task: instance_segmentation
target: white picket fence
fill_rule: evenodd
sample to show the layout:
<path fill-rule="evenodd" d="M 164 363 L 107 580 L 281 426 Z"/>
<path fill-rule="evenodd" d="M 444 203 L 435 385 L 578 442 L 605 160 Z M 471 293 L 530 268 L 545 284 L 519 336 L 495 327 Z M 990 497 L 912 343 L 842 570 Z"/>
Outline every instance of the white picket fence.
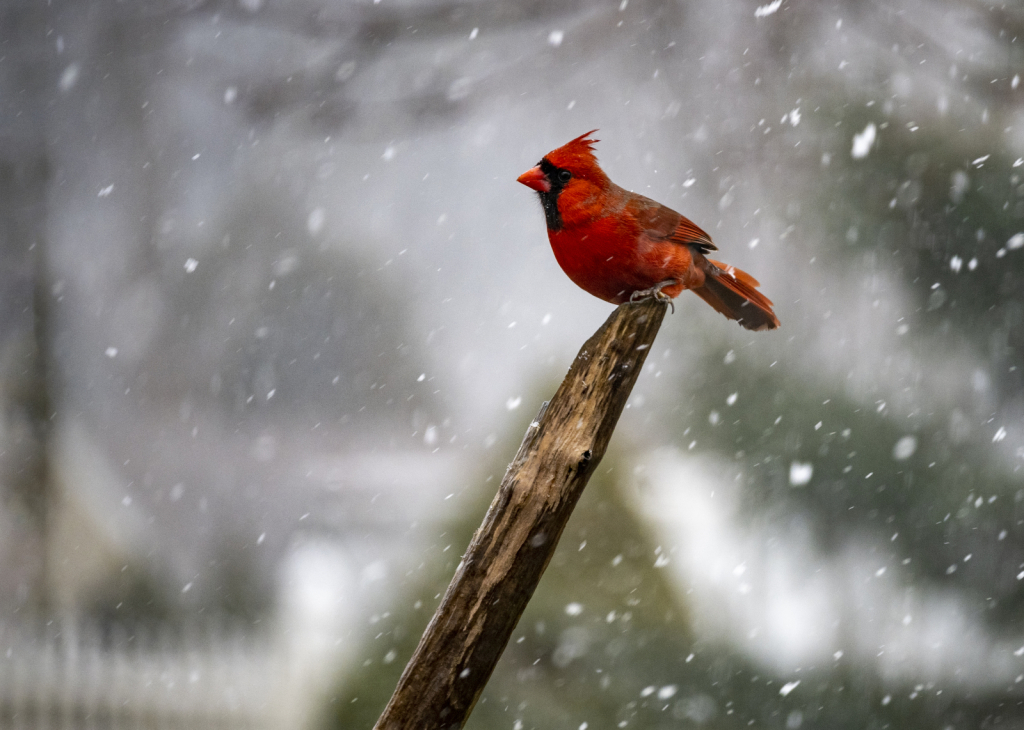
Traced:
<path fill-rule="evenodd" d="M 225 621 L 209 623 L 202 627 L 178 632 L 167 627 L 141 628 L 40 620 L 29 622 L 0 623 L 0 728 L 15 730 L 93 730 L 122 728 L 220 730 L 300 727 L 310 708 L 296 707 L 287 652 L 272 643 Z"/>

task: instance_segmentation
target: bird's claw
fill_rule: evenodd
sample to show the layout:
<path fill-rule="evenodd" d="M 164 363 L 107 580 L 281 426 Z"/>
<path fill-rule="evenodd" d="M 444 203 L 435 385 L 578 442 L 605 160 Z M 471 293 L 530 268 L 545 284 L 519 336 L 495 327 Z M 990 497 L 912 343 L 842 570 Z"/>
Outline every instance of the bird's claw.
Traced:
<path fill-rule="evenodd" d="M 648 299 L 654 299 L 666 304 L 671 308 L 671 311 L 674 315 L 674 303 L 671 298 L 661 290 L 665 287 L 677 283 L 673 278 L 659 283 L 647 289 L 634 291 L 630 296 L 629 303 L 636 303 L 644 301 Z"/>

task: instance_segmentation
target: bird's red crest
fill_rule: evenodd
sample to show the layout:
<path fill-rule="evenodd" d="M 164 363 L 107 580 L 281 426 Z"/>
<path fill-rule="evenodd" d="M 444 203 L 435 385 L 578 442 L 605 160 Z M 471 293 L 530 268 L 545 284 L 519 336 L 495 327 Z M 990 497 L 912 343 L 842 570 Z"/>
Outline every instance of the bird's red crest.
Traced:
<path fill-rule="evenodd" d="M 583 134 L 560 147 L 548 153 L 545 157 L 556 167 L 569 169 L 575 171 L 593 171 L 598 173 L 602 176 L 593 147 L 599 140 L 589 137 L 598 130 L 595 129 Z"/>
<path fill-rule="evenodd" d="M 588 138 L 588 137 L 598 131 L 596 128 L 585 133 L 565 144 L 561 149 L 575 151 L 578 153 L 589 154 L 593 155 L 593 146 L 601 140 Z"/>

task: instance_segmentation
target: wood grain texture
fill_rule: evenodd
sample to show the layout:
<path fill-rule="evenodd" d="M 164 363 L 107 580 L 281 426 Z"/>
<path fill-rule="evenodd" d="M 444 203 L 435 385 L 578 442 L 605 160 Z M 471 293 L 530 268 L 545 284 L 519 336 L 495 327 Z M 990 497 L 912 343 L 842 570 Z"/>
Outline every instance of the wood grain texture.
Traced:
<path fill-rule="evenodd" d="M 598 465 L 665 315 L 665 304 L 651 300 L 621 305 L 584 345 L 558 390 L 528 429 L 522 443 L 435 614 L 400 679 L 395 692 L 374 730 L 437 730 L 462 727 L 482 691 L 553 554 L 563 529 L 589 478 Z"/>

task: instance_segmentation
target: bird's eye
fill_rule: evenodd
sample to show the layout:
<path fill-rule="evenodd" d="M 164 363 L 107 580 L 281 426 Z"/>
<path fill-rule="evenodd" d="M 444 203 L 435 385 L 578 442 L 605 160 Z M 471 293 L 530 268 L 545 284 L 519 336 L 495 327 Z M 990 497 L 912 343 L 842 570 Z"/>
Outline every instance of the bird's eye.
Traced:
<path fill-rule="evenodd" d="M 571 179 L 572 173 L 568 170 L 563 169 L 559 171 L 559 178 L 562 182 L 566 182 Z"/>

